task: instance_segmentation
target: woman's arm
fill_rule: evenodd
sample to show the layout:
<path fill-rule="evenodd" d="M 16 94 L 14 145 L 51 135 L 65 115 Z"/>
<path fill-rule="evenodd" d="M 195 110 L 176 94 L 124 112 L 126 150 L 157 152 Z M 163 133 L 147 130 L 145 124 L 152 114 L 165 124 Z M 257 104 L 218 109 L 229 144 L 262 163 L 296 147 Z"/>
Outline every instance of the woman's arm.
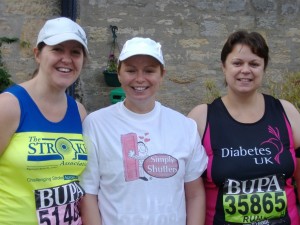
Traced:
<path fill-rule="evenodd" d="M 81 201 L 80 206 L 81 215 L 83 223 L 83 225 L 101 225 L 101 217 L 98 205 L 98 202 L 97 195 L 89 194 L 85 194 L 85 195 Z"/>
<path fill-rule="evenodd" d="M 285 100 L 280 100 L 282 104 L 290 123 L 292 128 L 293 136 L 295 151 L 300 151 L 300 114 L 297 110 L 294 105 L 289 102 Z M 298 197 L 299 203 L 300 201 L 300 158 L 297 158 L 297 164 L 294 178 L 295 178 L 297 190 Z M 300 155 L 299 152 L 298 155 Z"/>
<path fill-rule="evenodd" d="M 0 157 L 9 143 L 19 124 L 20 118 L 20 109 L 18 101 L 14 96 L 8 93 L 4 93 L 0 94 Z"/>
<path fill-rule="evenodd" d="M 205 212 L 206 208 L 205 201 L 205 191 L 203 182 L 201 177 L 199 177 L 199 178 L 193 181 L 185 183 L 185 191 L 186 203 L 187 225 L 204 225 L 205 219 Z"/>
<path fill-rule="evenodd" d="M 289 102 L 285 100 L 280 100 L 282 104 L 287 116 L 292 128 L 294 144 L 295 149 L 299 148 L 300 146 L 300 114 L 297 110 L 295 106 Z"/>

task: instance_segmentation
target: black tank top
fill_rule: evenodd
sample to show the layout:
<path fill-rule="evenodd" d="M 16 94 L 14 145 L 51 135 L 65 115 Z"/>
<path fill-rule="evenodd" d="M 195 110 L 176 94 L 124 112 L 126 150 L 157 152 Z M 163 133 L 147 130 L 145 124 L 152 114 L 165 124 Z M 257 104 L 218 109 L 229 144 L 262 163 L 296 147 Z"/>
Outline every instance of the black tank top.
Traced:
<path fill-rule="evenodd" d="M 239 223 L 225 223 L 224 203 L 227 191 L 232 193 L 242 195 L 236 190 L 242 190 L 243 184 L 250 185 L 247 190 L 243 191 L 250 193 L 251 185 L 257 192 L 261 191 L 259 185 L 263 184 L 266 180 L 278 179 L 283 181 L 283 187 L 289 182 L 289 192 L 292 192 L 292 182 L 291 178 L 295 170 L 295 158 L 291 128 L 283 108 L 279 100 L 264 94 L 265 110 L 263 117 L 258 121 L 254 123 L 241 123 L 233 119 L 220 98 L 213 101 L 208 107 L 207 122 L 205 131 L 202 140 L 209 157 L 209 161 L 205 181 L 207 192 L 208 212 L 209 216 L 214 215 L 214 224 L 241 224 Z M 232 213 L 236 216 L 231 210 L 239 210 L 242 212 L 250 212 L 251 204 L 250 198 L 262 202 L 267 199 L 263 194 L 259 198 L 255 199 L 258 193 L 248 195 L 247 205 L 239 197 L 229 196 L 227 204 L 227 216 Z M 262 203 L 256 207 L 252 207 L 254 214 L 261 215 L 258 211 L 266 204 Z M 280 207 L 280 205 L 276 205 L 276 200 L 273 195 L 277 190 L 272 192 L 274 207 Z M 233 208 L 229 207 L 232 202 L 229 199 L 238 201 Z M 289 224 L 290 220 L 287 215 L 285 222 L 280 222 L 280 224 Z M 266 209 L 267 213 L 271 209 Z M 250 222 L 247 219 L 242 220 Z"/>

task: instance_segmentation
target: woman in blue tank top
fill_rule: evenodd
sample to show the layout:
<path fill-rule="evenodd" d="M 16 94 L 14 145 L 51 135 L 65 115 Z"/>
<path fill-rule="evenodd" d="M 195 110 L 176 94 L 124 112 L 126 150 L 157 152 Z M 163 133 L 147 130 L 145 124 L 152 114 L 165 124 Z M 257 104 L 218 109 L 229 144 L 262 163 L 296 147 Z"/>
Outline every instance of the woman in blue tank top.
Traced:
<path fill-rule="evenodd" d="M 87 165 L 87 156 L 82 135 L 82 122 L 86 115 L 86 111 L 83 105 L 66 94 L 66 89 L 78 79 L 88 53 L 86 34 L 78 24 L 67 18 L 62 17 L 48 20 L 39 33 L 36 46 L 33 51 L 38 67 L 32 79 L 9 88 L 0 95 L 0 225 L 13 225 L 20 224 L 24 225 L 47 224 L 82 224 L 78 206 L 81 198 L 84 194 L 84 190 L 79 186 L 78 177 Z"/>

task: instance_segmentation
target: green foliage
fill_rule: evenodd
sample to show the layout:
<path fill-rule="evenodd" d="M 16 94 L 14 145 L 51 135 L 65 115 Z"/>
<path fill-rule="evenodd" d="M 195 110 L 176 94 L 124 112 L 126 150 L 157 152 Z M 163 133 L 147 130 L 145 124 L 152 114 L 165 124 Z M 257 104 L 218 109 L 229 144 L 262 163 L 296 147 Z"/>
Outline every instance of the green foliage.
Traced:
<path fill-rule="evenodd" d="M 300 111 L 300 72 L 296 72 L 294 73 L 290 73 L 284 76 L 284 81 L 279 83 L 276 83 L 270 80 L 267 81 L 270 94 L 280 99 L 284 99 L 290 102 Z"/>
<path fill-rule="evenodd" d="M 216 85 L 216 81 L 213 79 L 207 79 L 204 81 L 205 93 L 205 101 L 206 103 L 210 103 L 216 98 L 221 96 L 221 92 L 220 91 Z"/>
<path fill-rule="evenodd" d="M 106 70 L 106 71 L 111 72 L 117 72 L 118 62 L 117 64 L 117 59 L 114 54 L 110 54 L 107 65 Z"/>
<path fill-rule="evenodd" d="M 18 41 L 18 38 L 12 38 L 4 37 L 0 37 L 0 45 L 1 47 L 2 43 L 8 43 L 8 44 Z"/>
<path fill-rule="evenodd" d="M 11 76 L 8 71 L 6 67 L 4 65 L 2 61 L 2 55 L 1 48 L 0 50 L 0 93 L 5 89 L 11 85 L 13 84 L 13 83 L 10 78 Z M 9 44 L 18 41 L 18 39 L 17 38 L 13 38 L 1 37 L 0 38 L 0 49 L 2 45 L 3 43 L 7 43 Z"/>
<path fill-rule="evenodd" d="M 11 77 L 6 68 L 2 66 L 0 66 L 0 93 L 5 89 L 11 85 L 13 84 L 13 83 L 10 78 Z"/>
<path fill-rule="evenodd" d="M 23 48 L 30 48 L 31 46 L 30 42 L 26 41 L 24 41 L 24 40 L 20 42 L 20 46 Z"/>
<path fill-rule="evenodd" d="M 108 57 L 107 66 L 105 69 L 107 72 L 113 73 L 116 73 L 118 68 L 118 60 L 116 54 L 117 52 L 121 52 L 120 51 L 117 41 L 117 37 L 116 33 L 118 29 L 118 27 L 116 26 L 110 25 L 110 28 L 112 32 L 112 35 L 113 39 L 111 43 L 111 47 L 110 52 Z"/>

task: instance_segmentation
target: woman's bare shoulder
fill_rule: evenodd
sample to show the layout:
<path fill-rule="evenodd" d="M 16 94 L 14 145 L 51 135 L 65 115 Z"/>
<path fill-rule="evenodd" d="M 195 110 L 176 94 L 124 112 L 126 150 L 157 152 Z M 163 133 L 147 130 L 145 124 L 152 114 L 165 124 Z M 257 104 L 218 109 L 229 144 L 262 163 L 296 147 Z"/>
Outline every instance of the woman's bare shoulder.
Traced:
<path fill-rule="evenodd" d="M 188 113 L 188 117 L 189 117 L 196 121 L 198 128 L 199 133 L 201 136 L 203 135 L 206 124 L 207 114 L 207 104 L 200 104 L 195 107 Z"/>
<path fill-rule="evenodd" d="M 195 119 L 193 120 L 197 120 L 199 119 L 205 115 L 207 114 L 207 104 L 200 104 L 198 105 L 191 110 L 188 114 L 188 117 Z"/>
<path fill-rule="evenodd" d="M 0 94 L 0 119 L 3 119 L 3 115 L 5 117 L 11 117 L 18 116 L 20 113 L 20 109 L 18 99 L 13 95 L 9 93 L 5 92 L 5 93 Z"/>
<path fill-rule="evenodd" d="M 300 125 L 299 127 L 300 121 L 300 114 L 296 107 L 290 102 L 282 99 L 280 99 L 280 101 L 284 109 L 290 123 L 293 131 L 294 142 L 295 148 L 296 148 L 300 147 Z"/>
<path fill-rule="evenodd" d="M 87 115 L 87 112 L 83 104 L 78 101 L 76 101 L 80 115 L 81 119 L 81 121 L 83 121 Z"/>

